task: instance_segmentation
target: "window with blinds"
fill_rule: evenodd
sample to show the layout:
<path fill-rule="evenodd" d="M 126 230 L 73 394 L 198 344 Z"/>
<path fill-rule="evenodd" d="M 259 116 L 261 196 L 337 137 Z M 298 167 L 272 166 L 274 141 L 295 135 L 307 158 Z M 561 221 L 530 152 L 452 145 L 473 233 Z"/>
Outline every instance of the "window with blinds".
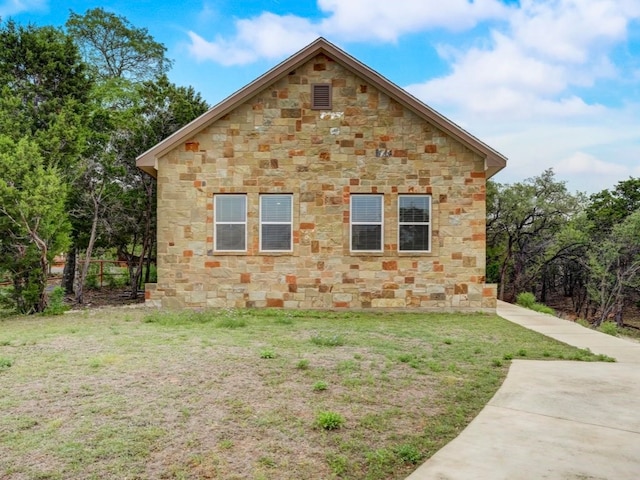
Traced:
<path fill-rule="evenodd" d="M 269 194 L 260 196 L 260 250 L 265 252 L 274 251 L 292 251 L 292 232 L 293 222 L 292 195 Z"/>
<path fill-rule="evenodd" d="M 430 219 L 431 215 L 431 197 L 427 195 L 401 195 L 398 199 L 398 216 L 399 222 L 398 237 L 398 247 L 400 251 L 413 252 L 429 252 L 431 245 L 430 239 L 431 225 Z"/>
<path fill-rule="evenodd" d="M 331 84 L 312 84 L 311 86 L 312 90 L 311 95 L 311 108 L 314 109 L 331 110 L 332 106 Z"/>
<path fill-rule="evenodd" d="M 217 251 L 246 251 L 247 239 L 247 203 L 245 195 L 214 195 L 214 249 Z"/>
<path fill-rule="evenodd" d="M 351 251 L 368 251 L 379 252 L 383 251 L 383 195 L 353 195 L 349 198 L 351 199 L 350 224 L 351 237 L 350 239 Z"/>

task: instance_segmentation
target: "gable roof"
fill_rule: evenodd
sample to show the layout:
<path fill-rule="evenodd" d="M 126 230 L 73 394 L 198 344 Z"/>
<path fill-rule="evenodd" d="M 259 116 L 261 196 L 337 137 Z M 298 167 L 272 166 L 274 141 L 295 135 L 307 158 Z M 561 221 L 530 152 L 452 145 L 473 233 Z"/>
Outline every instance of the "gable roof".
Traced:
<path fill-rule="evenodd" d="M 485 168 L 488 179 L 506 166 L 507 158 L 413 96 L 325 39 L 321 37 L 230 96 L 144 153 L 137 157 L 136 162 L 137 167 L 155 177 L 157 172 L 157 159 L 163 156 L 180 144 L 190 139 L 202 129 L 230 112 L 263 89 L 274 83 L 319 54 L 323 54 L 340 64 L 377 88 L 416 114 L 444 131 L 485 159 Z"/>

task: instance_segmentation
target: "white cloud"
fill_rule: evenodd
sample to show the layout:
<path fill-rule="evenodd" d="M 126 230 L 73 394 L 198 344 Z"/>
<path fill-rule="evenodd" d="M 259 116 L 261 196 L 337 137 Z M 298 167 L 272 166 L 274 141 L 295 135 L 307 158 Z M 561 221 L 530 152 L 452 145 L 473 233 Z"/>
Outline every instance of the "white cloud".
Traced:
<path fill-rule="evenodd" d="M 47 9 L 48 5 L 48 0 L 8 0 L 0 3 L 0 17 L 4 19 L 6 17 L 16 15 L 16 14 L 31 11 L 42 11 Z"/>
<path fill-rule="evenodd" d="M 569 157 L 558 162 L 555 168 L 556 173 L 563 175 L 585 174 L 589 175 L 606 176 L 613 176 L 617 178 L 632 174 L 632 169 L 625 165 L 616 164 L 604 161 L 593 155 L 579 151 Z"/>
<path fill-rule="evenodd" d="M 318 0 L 318 7 L 326 17 L 316 22 L 295 15 L 276 15 L 266 11 L 254 18 L 235 20 L 236 34 L 230 38 L 219 37 L 213 40 L 207 40 L 193 30 L 188 33 L 191 40 L 189 51 L 197 60 L 210 60 L 226 65 L 246 64 L 262 58 L 273 59 L 291 54 L 319 36 L 329 36 L 333 39 L 344 41 L 371 41 L 394 42 L 402 35 L 432 28 L 443 28 L 454 31 L 474 27 L 478 22 L 489 19 L 505 18 L 509 10 L 500 0 L 448 0 L 444 3 L 440 0 L 348 0 Z"/>
<path fill-rule="evenodd" d="M 536 116 L 567 116 L 599 113 L 600 106 L 590 105 L 571 92 L 573 87 L 592 87 L 598 80 L 615 78 L 619 73 L 608 57 L 611 47 L 625 39 L 630 21 L 640 17 L 640 3 L 635 1 L 617 0 L 523 0 L 519 9 L 514 10 L 506 29 L 492 32 L 489 46 L 473 47 L 465 51 L 459 51 L 449 46 L 441 46 L 439 52 L 452 62 L 452 71 L 449 75 L 407 87 L 410 91 L 423 100 L 477 114 L 485 114 L 490 117 L 510 115 L 516 118 Z"/>
<path fill-rule="evenodd" d="M 319 35 L 309 20 L 291 15 L 281 16 L 270 13 L 264 13 L 257 17 L 249 20 L 243 19 L 236 21 L 237 34 L 231 41 L 221 37 L 209 42 L 194 32 L 187 32 L 192 40 L 188 50 L 198 60 L 211 60 L 226 66 L 251 63 L 261 58 L 273 59 L 285 56 L 301 48 L 315 39 Z"/>
<path fill-rule="evenodd" d="M 444 2 L 440 0 L 318 0 L 318 7 L 329 16 L 322 23 L 321 32 L 346 40 L 374 40 L 395 42 L 400 35 L 435 28 L 443 28 L 455 31 L 470 29 L 483 20 L 506 17 L 508 9 L 502 2 L 495 0 L 448 0 Z"/>

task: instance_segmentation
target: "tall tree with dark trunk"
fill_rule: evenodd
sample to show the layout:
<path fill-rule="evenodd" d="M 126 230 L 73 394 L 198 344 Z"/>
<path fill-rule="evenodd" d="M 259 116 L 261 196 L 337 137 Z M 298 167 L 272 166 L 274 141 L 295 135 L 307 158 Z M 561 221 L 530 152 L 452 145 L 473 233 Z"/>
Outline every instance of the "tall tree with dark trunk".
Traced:
<path fill-rule="evenodd" d="M 58 191 L 59 197 L 46 200 L 53 205 L 66 196 L 66 185 L 70 184 L 77 170 L 78 161 L 85 147 L 87 109 L 86 104 L 92 84 L 74 42 L 61 31 L 52 27 L 21 26 L 12 21 L 0 22 L 0 130 L 16 147 L 13 153 L 5 152 L 5 160 L 18 158 L 20 152 L 25 151 L 24 138 L 29 137 L 28 148 L 34 158 L 39 158 L 42 166 L 31 164 L 31 174 L 19 176 L 20 181 L 32 182 L 36 177 L 51 182 L 51 194 Z M 46 275 L 41 274 L 49 256 L 60 252 L 55 250 L 67 244 L 45 240 L 39 229 L 50 223 L 46 215 L 50 215 L 63 226 L 66 221 L 53 210 L 36 210 L 34 205 L 22 204 L 20 211 L 33 213 L 38 220 L 33 224 L 30 218 L 25 218 L 21 225 L 29 232 L 30 247 L 25 249 L 25 242 L 13 234 L 3 241 L 3 250 L 15 248 L 22 257 L 21 272 L 14 271 L 14 283 L 22 292 L 39 291 L 38 305 L 29 310 L 42 310 L 46 304 L 45 285 Z M 5 219 L 16 227 L 21 221 L 11 213 L 12 205 L 3 205 Z M 15 183 L 15 178 L 11 187 L 24 191 L 26 187 Z M 31 186 L 43 192 L 45 186 L 37 184 Z M 39 255 L 29 254 L 35 244 Z M 34 303 L 24 299 L 27 305 Z"/>

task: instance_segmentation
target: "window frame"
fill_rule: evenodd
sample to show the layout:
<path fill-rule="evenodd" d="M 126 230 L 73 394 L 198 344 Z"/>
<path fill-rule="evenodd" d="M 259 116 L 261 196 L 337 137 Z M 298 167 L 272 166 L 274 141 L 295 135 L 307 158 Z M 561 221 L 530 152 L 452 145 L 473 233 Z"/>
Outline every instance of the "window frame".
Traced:
<path fill-rule="evenodd" d="M 259 195 L 259 251 L 262 253 L 293 253 L 293 248 L 293 194 L 283 193 L 265 193 Z M 288 222 L 279 222 L 271 221 L 267 222 L 263 221 L 263 199 L 269 197 L 269 198 L 278 197 L 278 196 L 286 198 L 288 200 L 290 209 L 290 217 Z M 289 249 L 263 249 L 263 225 L 289 225 Z"/>
<path fill-rule="evenodd" d="M 384 194 L 359 194 L 355 193 L 350 195 L 349 228 L 349 246 L 350 252 L 358 254 L 363 253 L 384 253 Z M 353 199 L 359 197 L 378 198 L 380 202 L 379 206 L 380 210 L 380 222 L 354 222 L 354 209 L 353 211 L 354 204 Z M 354 233 L 353 229 L 354 225 L 380 225 L 380 249 L 354 249 Z"/>
<path fill-rule="evenodd" d="M 213 212 L 214 212 L 213 219 L 213 235 L 213 248 L 215 252 L 228 253 L 246 253 L 248 244 L 248 200 L 246 194 L 230 194 L 223 193 L 219 194 L 214 194 L 213 199 L 214 199 Z M 244 249 L 222 249 L 218 248 L 218 232 L 217 225 L 244 225 Z M 217 209 L 218 201 L 223 198 L 241 198 L 244 202 L 244 210 L 243 208 L 244 217 L 244 221 L 218 221 Z"/>
<path fill-rule="evenodd" d="M 423 254 L 432 252 L 432 246 L 433 242 L 432 235 L 432 196 L 423 194 L 399 194 L 397 204 L 398 234 L 397 243 L 398 253 L 415 253 Z M 400 212 L 402 200 L 404 198 L 426 198 L 428 201 L 428 222 L 402 222 Z M 406 250 L 402 249 L 401 234 L 403 225 L 423 226 L 427 225 L 428 245 L 428 250 Z"/>

